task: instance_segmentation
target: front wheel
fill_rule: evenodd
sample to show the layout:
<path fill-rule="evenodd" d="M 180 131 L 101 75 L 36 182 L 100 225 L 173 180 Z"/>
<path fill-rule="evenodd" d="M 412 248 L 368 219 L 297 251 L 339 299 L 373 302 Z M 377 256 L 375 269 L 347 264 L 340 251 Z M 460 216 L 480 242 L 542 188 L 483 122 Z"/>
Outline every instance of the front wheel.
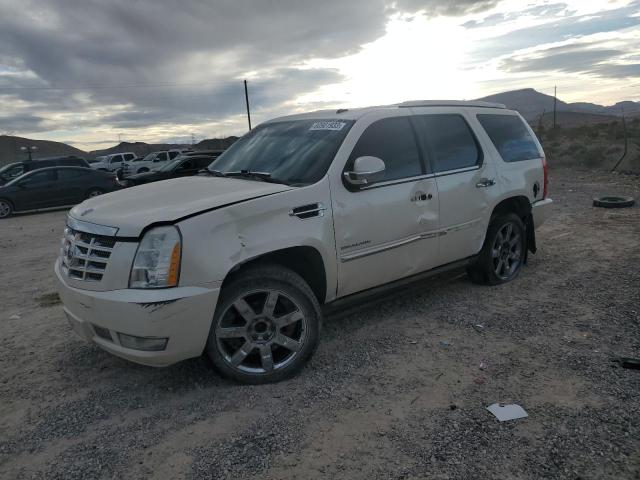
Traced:
<path fill-rule="evenodd" d="M 298 371 L 312 354 L 317 346 L 321 324 L 321 312 L 317 299 L 308 285 L 299 275 L 283 267 L 267 266 L 254 267 L 237 276 L 223 291 L 215 313 L 206 348 L 206 352 L 216 367 L 224 376 L 243 383 L 256 384 L 276 382 L 290 377 Z"/>
<path fill-rule="evenodd" d="M 0 219 L 6 218 L 10 216 L 13 212 L 13 206 L 8 200 L 0 199 Z"/>
<path fill-rule="evenodd" d="M 525 228 L 521 219 L 516 214 L 511 213 L 498 216 L 491 219 L 483 247 L 475 263 L 467 269 L 470 278 L 475 283 L 490 285 L 496 285 L 508 282 L 516 278 L 520 271 L 525 258 L 526 244 Z"/>

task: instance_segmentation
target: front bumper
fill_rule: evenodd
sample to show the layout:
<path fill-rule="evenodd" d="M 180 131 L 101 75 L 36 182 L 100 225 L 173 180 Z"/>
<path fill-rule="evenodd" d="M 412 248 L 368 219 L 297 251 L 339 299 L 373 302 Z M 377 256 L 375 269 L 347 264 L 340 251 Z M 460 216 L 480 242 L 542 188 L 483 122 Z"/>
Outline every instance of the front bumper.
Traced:
<path fill-rule="evenodd" d="M 552 214 L 552 210 L 553 200 L 549 198 L 542 200 L 538 201 L 532 204 L 532 212 L 534 223 L 534 227 L 536 229 L 546 221 Z"/>
<path fill-rule="evenodd" d="M 72 328 L 83 339 L 96 344 L 103 349 L 115 355 L 137 363 L 153 366 L 166 366 L 185 359 L 201 355 L 206 343 L 219 293 L 219 285 L 210 288 L 198 287 L 183 287 L 155 290 L 142 290 L 126 289 L 101 292 L 77 289 L 68 285 L 57 261 L 55 267 L 58 289 L 63 305 L 63 309 Z M 146 351 L 127 348 L 121 345 L 118 333 L 139 337 L 169 338 L 166 347 L 163 351 Z"/>

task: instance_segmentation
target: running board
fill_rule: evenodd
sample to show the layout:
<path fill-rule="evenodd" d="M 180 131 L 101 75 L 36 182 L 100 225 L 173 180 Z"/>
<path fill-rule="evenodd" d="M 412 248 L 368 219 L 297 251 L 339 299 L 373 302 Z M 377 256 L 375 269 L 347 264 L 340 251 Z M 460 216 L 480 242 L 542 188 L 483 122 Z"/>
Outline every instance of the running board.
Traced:
<path fill-rule="evenodd" d="M 348 295 L 337 299 L 323 305 L 322 306 L 323 315 L 332 314 L 339 310 L 351 307 L 368 299 L 390 293 L 408 285 L 414 284 L 431 277 L 451 271 L 464 268 L 476 261 L 477 255 L 470 257 L 443 265 L 429 270 L 382 285 Z"/>

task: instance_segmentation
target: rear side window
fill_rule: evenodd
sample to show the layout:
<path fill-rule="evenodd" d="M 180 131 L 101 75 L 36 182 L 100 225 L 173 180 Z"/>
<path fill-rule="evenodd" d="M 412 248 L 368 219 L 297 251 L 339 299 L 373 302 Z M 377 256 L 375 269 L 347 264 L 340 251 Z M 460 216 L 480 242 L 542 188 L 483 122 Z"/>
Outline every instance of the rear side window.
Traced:
<path fill-rule="evenodd" d="M 437 173 L 477 166 L 482 162 L 482 153 L 470 128 L 462 116 L 457 114 L 434 114 L 432 115 L 424 115 L 415 117 L 418 130 L 429 150 L 433 171 Z"/>
<path fill-rule="evenodd" d="M 209 157 L 202 157 L 204 158 L 199 158 L 195 159 L 196 164 L 196 168 L 202 169 L 207 167 L 212 163 L 213 159 Z"/>
<path fill-rule="evenodd" d="M 64 180 L 68 180 L 75 179 L 86 176 L 89 172 L 89 170 L 75 169 L 58 169 L 58 178 L 60 181 Z"/>
<path fill-rule="evenodd" d="M 512 115 L 480 114 L 476 116 L 485 130 L 496 148 L 505 162 L 513 162 L 532 159 L 539 159 L 541 155 L 536 144 L 522 120 L 519 116 Z"/>
<path fill-rule="evenodd" d="M 55 173 L 55 169 L 49 169 L 47 170 L 37 171 L 29 176 L 29 177 L 24 179 L 23 184 L 32 185 L 43 184 L 56 181 Z"/>
<path fill-rule="evenodd" d="M 385 164 L 385 176 L 383 181 L 393 180 L 417 176 L 423 174 L 421 161 L 410 121 L 406 116 L 379 120 L 370 125 L 362 134 L 351 154 L 348 164 L 351 167 L 356 159 L 363 156 L 373 156 L 382 159 Z"/>

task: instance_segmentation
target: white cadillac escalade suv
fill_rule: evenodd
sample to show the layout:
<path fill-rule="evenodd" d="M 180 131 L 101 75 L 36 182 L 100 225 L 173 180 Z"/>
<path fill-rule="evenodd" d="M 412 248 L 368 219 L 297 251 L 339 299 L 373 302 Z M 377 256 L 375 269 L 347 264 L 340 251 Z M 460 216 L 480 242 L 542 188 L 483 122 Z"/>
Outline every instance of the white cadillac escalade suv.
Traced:
<path fill-rule="evenodd" d="M 471 281 L 494 286 L 516 278 L 529 252 L 536 252 L 534 230 L 548 217 L 552 201 L 547 195 L 547 169 L 543 150 L 529 126 L 518 114 L 501 105 L 478 102 L 419 101 L 384 107 L 318 112 L 279 118 L 262 124 L 236 142 L 208 168 L 210 174 L 149 184 L 90 199 L 70 210 L 61 253 L 55 267 L 64 310 L 72 327 L 81 337 L 118 356 L 146 365 L 163 366 L 206 353 L 223 375 L 245 383 L 280 381 L 297 371 L 311 355 L 318 342 L 322 318 L 321 306 L 360 292 L 374 293 L 385 287 L 455 267 L 466 267 Z"/>

